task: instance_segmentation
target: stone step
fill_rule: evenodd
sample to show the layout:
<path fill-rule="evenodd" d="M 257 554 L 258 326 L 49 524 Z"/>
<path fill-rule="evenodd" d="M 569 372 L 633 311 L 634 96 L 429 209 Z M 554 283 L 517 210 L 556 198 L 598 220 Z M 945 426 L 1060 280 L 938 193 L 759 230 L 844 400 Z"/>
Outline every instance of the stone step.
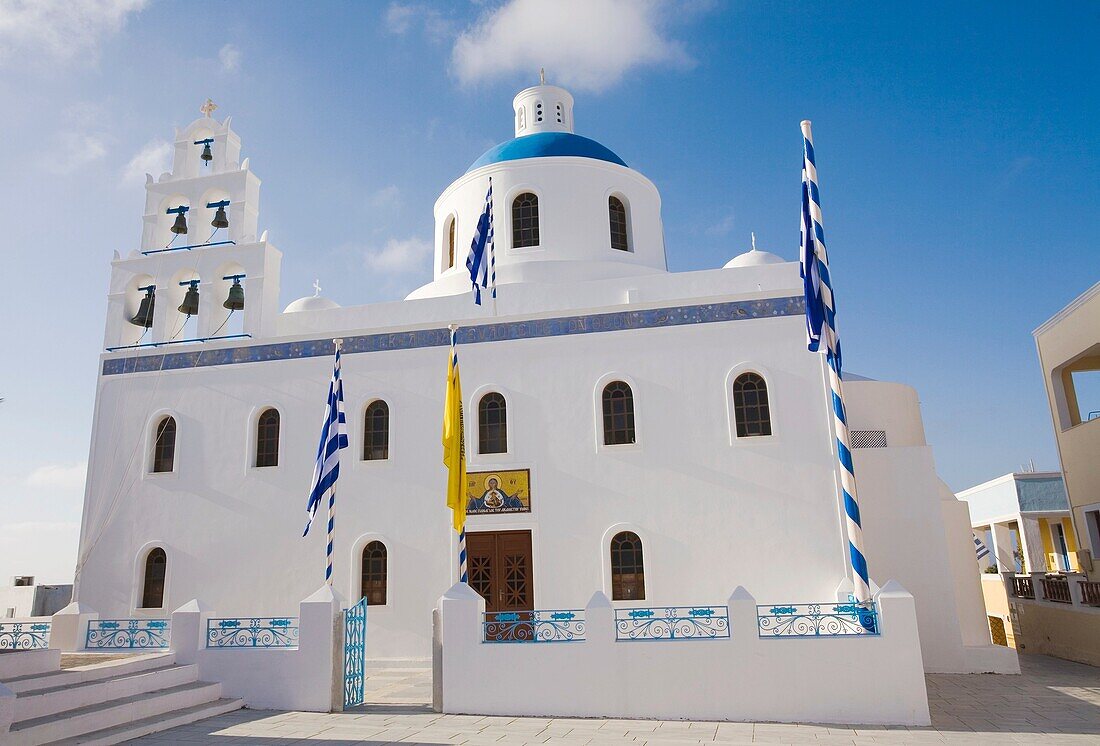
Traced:
<path fill-rule="evenodd" d="M 169 665 L 163 667 L 74 684 L 63 685 L 21 693 L 15 699 L 14 723 L 57 714 L 64 716 L 64 712 L 86 706 L 136 695 L 140 693 L 166 689 L 198 680 L 198 667 L 194 665 L 181 666 Z"/>
<path fill-rule="evenodd" d="M 126 724 L 89 733 L 57 742 L 58 746 L 68 746 L 79 744 L 86 746 L 107 746 L 185 725 L 240 709 L 244 706 L 243 700 L 223 698 L 211 702 L 137 720 Z"/>
<path fill-rule="evenodd" d="M 5 683 L 12 679 L 33 676 L 52 671 L 59 670 L 61 651 L 45 649 L 6 651 L 0 654 L 0 681 Z"/>
<path fill-rule="evenodd" d="M 175 660 L 174 654 L 158 652 L 138 655 L 130 657 L 66 669 L 27 675 L 4 681 L 5 685 L 15 693 L 20 694 L 66 686 L 164 667 L 172 665 Z"/>
<path fill-rule="evenodd" d="M 171 712 L 211 703 L 221 698 L 221 683 L 192 682 L 181 685 L 69 710 L 60 715 L 52 715 L 13 723 L 4 742 L 5 746 L 34 746 L 119 727 L 152 718 L 163 718 Z"/>

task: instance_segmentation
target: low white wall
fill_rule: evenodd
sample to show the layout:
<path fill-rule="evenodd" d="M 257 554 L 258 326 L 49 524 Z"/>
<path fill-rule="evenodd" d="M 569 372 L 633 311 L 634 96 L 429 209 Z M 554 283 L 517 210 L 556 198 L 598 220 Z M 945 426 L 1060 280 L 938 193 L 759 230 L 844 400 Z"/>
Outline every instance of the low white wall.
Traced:
<path fill-rule="evenodd" d="M 342 706 L 342 686 L 337 692 L 333 679 L 343 671 L 335 668 L 337 639 L 336 626 L 341 607 L 340 599 L 330 586 L 326 585 L 299 604 L 299 644 L 297 649 L 261 648 L 206 648 L 207 619 L 219 616 L 194 599 L 172 613 L 170 648 L 179 664 L 198 664 L 200 680 L 222 682 L 223 696 L 243 699 L 249 708 L 327 712 Z"/>
<path fill-rule="evenodd" d="M 456 584 L 440 600 L 443 659 L 443 712 L 450 713 L 527 716 L 598 717 L 926 725 L 930 722 L 913 597 L 894 581 L 878 592 L 881 636 L 760 639 L 757 632 L 756 600 L 741 587 L 728 600 L 730 638 L 616 642 L 614 609 L 604 593 L 596 592 L 585 609 L 586 639 L 578 642 L 510 644 L 482 642 L 483 599 L 465 584 Z"/>

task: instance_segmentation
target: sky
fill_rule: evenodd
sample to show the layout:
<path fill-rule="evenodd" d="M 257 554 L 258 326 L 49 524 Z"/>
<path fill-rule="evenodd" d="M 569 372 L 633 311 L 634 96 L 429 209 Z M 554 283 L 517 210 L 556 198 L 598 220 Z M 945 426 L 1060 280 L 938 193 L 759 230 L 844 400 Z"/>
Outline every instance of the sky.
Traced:
<path fill-rule="evenodd" d="M 813 119 L 824 216 L 848 371 L 915 386 L 938 468 L 950 488 L 960 490 L 1033 462 L 1038 470 L 1059 468 L 1032 331 L 1100 278 L 1094 215 L 1100 202 L 1099 4 L 857 4 L 569 0 L 195 3 L 142 0 L 0 0 L 0 250 L 4 267 L 0 314 L 0 575 L 34 574 L 45 582 L 69 582 L 74 565 L 112 251 L 125 255 L 140 242 L 144 174 L 165 171 L 174 128 L 191 122 L 208 96 L 232 119 L 254 173 L 262 179 L 260 225 L 283 253 L 282 303 L 311 293 L 314 278 L 342 306 L 396 299 L 430 279 L 433 200 L 487 148 L 512 136 L 511 98 L 545 67 L 548 80 L 574 92 L 576 131 L 607 145 L 660 188 L 670 270 L 714 269 L 748 248 L 752 231 L 761 247 L 793 261 L 797 256 L 802 118 Z"/>

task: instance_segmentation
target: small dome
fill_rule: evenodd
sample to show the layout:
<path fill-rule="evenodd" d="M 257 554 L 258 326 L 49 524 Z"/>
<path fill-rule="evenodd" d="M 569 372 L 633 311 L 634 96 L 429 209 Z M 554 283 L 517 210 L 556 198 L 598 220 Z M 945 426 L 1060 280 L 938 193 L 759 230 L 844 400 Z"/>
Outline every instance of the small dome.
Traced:
<path fill-rule="evenodd" d="M 785 260 L 778 256 L 769 252 L 757 250 L 756 248 L 735 257 L 725 264 L 724 268 L 744 267 L 786 263 Z"/>
<path fill-rule="evenodd" d="M 541 157 L 582 157 L 614 163 L 625 167 L 626 163 L 612 151 L 594 140 L 567 132 L 541 132 L 515 138 L 500 144 L 487 151 L 467 169 L 467 173 L 484 166 L 499 162 Z"/>
<path fill-rule="evenodd" d="M 336 302 L 318 295 L 299 298 L 286 306 L 283 312 L 288 313 L 307 311 L 313 311 L 334 309 L 341 307 Z"/>

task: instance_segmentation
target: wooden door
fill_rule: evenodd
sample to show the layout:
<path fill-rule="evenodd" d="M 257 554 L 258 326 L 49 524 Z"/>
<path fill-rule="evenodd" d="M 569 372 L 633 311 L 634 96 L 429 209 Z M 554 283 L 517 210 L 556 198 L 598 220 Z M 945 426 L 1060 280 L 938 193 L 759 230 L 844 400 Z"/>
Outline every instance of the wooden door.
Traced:
<path fill-rule="evenodd" d="M 468 574 L 470 586 L 485 598 L 487 612 L 532 610 L 534 606 L 531 539 L 530 531 L 504 531 L 500 532 L 480 532 L 467 534 Z"/>

